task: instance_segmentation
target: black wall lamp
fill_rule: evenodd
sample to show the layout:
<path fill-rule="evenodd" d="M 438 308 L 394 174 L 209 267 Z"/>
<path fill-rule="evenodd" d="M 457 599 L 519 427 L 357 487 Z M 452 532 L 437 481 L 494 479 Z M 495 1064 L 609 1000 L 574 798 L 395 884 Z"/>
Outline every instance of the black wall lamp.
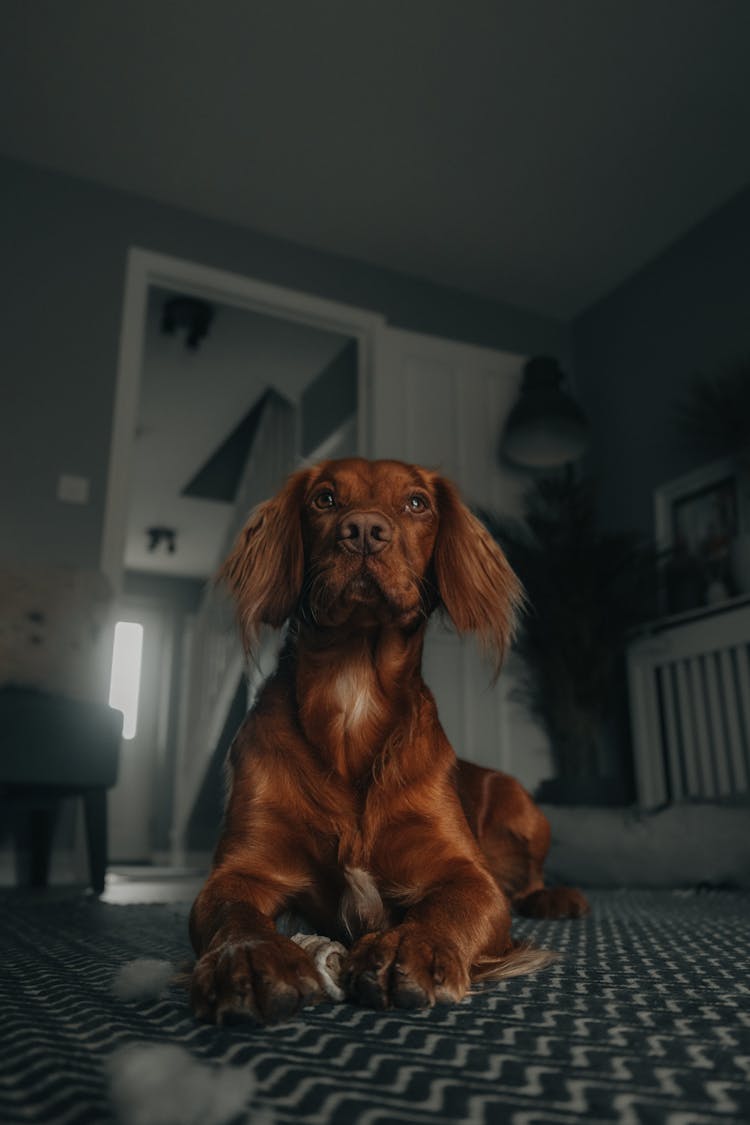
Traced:
<path fill-rule="evenodd" d="M 177 533 L 175 529 L 167 527 L 157 526 L 153 526 L 146 529 L 146 534 L 148 539 L 147 550 L 151 553 L 155 552 L 163 542 L 168 553 L 173 555 L 176 551 L 176 539 Z"/>
<path fill-rule="evenodd" d="M 177 329 L 185 329 L 186 333 L 185 343 L 188 349 L 195 350 L 208 332 L 214 317 L 214 309 L 207 301 L 187 296 L 178 295 L 165 300 L 162 312 L 161 329 L 164 334 L 174 335 Z"/>
<path fill-rule="evenodd" d="M 525 365 L 519 398 L 508 416 L 501 444 L 502 453 L 519 466 L 531 468 L 557 468 L 581 458 L 588 442 L 589 424 L 583 411 L 561 385 L 564 377 L 554 357 L 541 356 L 530 359 Z"/>

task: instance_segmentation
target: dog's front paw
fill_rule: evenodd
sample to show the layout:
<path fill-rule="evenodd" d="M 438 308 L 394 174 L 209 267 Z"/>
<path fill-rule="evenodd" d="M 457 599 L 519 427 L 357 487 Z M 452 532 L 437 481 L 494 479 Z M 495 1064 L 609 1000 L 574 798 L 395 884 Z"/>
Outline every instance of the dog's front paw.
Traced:
<path fill-rule="evenodd" d="M 357 942 L 350 952 L 345 977 L 348 995 L 360 1003 L 379 1009 L 390 1007 L 417 1008 L 461 1000 L 468 990 L 470 981 L 468 970 L 455 947 L 432 937 L 417 927 L 404 925 L 384 932 L 367 934 Z"/>
<path fill-rule="evenodd" d="M 321 982 L 309 954 L 287 938 L 276 936 L 223 943 L 204 954 L 195 965 L 191 979 L 191 1001 L 195 1017 L 220 1024 L 231 1018 L 248 1018 L 267 1023 L 274 1022 L 291 1017 L 303 1006 L 318 1002 L 324 996 Z"/>

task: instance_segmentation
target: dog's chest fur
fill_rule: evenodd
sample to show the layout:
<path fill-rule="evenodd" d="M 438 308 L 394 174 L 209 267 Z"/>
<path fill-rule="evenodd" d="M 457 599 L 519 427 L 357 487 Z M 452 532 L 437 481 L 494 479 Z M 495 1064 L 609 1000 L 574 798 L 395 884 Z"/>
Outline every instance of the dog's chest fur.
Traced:
<path fill-rule="evenodd" d="M 346 659 L 322 661 L 313 675 L 302 673 L 299 691 L 300 716 L 303 728 L 311 743 L 332 760 L 331 764 L 342 777 L 352 780 L 360 778 L 370 767 L 383 744 L 389 721 L 390 709 L 379 679 L 376 666 L 365 645 L 347 652 Z"/>
<path fill-rule="evenodd" d="M 331 718 L 333 722 L 342 726 L 345 734 L 354 734 L 370 720 L 378 718 L 382 711 L 382 700 L 373 667 L 364 660 L 357 664 L 347 665 L 338 669 L 331 684 Z"/>
<path fill-rule="evenodd" d="M 386 929 L 390 922 L 390 913 L 384 903 L 374 877 L 366 868 L 347 867 L 344 872 L 346 885 L 339 903 L 339 920 L 347 936 L 353 940 L 365 933 Z"/>
<path fill-rule="evenodd" d="M 385 752 L 405 720 L 404 684 L 414 684 L 408 647 L 396 632 L 381 636 L 375 644 L 372 638 L 359 638 L 335 651 L 308 651 L 300 652 L 297 676 L 297 698 L 301 727 L 326 770 L 333 769 L 343 784 L 337 827 L 339 832 L 337 864 L 344 880 L 337 906 L 338 923 L 350 940 L 370 931 L 386 928 L 391 922 L 391 909 L 384 900 L 373 860 L 374 838 L 370 814 L 370 799 L 378 797 Z"/>

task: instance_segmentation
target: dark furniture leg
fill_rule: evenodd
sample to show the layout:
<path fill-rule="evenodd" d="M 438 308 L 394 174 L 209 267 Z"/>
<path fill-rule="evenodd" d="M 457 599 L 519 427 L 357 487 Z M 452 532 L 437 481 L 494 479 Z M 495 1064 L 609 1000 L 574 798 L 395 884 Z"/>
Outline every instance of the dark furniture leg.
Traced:
<path fill-rule="evenodd" d="M 0 685 L 0 802 L 9 808 L 0 812 L 0 821 L 8 823 L 17 840 L 16 861 L 18 881 L 44 887 L 48 880 L 52 843 L 58 808 L 62 799 L 82 797 L 83 801 L 92 886 L 98 895 L 104 889 L 107 858 L 107 819 L 106 790 L 116 784 L 123 715 L 103 703 L 74 699 L 20 685 Z"/>
<path fill-rule="evenodd" d="M 92 887 L 96 894 L 101 894 L 104 889 L 107 860 L 107 795 L 105 789 L 94 789 L 84 793 L 85 820 Z"/>
<path fill-rule="evenodd" d="M 52 844 L 59 806 L 58 801 L 46 805 L 30 809 L 31 846 L 30 865 L 30 879 L 32 887 L 45 887 L 48 882 Z"/>

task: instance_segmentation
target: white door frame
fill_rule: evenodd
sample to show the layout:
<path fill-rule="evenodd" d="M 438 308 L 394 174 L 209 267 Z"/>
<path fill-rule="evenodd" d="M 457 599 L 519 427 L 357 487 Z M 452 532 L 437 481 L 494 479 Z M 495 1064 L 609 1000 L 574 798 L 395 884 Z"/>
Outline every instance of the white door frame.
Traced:
<path fill-rule="evenodd" d="M 229 272 L 131 246 L 127 256 L 123 305 L 100 564 L 116 592 L 121 590 L 132 462 L 134 454 L 133 444 L 141 381 L 148 288 L 155 285 L 355 338 L 358 344 L 358 450 L 364 456 L 369 456 L 372 445 L 370 400 L 380 331 L 386 322 L 379 314 Z"/>

